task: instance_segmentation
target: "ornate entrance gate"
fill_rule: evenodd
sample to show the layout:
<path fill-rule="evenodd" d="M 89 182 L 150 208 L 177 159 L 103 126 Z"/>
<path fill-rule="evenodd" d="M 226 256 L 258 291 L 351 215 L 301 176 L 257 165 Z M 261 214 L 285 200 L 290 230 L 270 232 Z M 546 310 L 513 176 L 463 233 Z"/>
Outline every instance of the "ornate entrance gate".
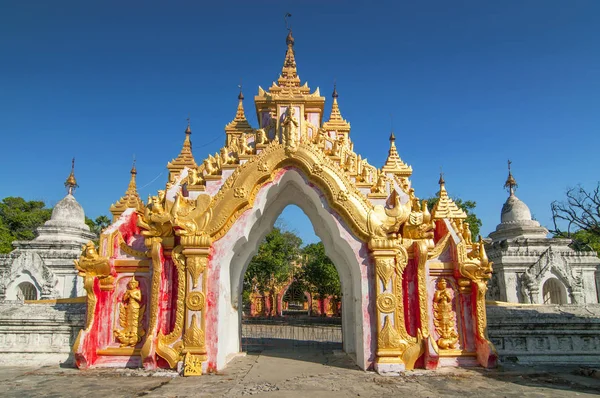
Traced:
<path fill-rule="evenodd" d="M 354 354 L 358 365 L 365 370 L 373 366 L 380 372 L 399 371 L 417 366 L 431 368 L 477 362 L 484 366 L 493 366 L 497 355 L 486 337 L 485 292 L 491 269 L 481 242 L 473 242 L 462 221 L 466 216 L 447 195 L 444 182 L 440 180 L 440 198 L 431 214 L 409 186 L 412 169 L 400 160 L 392 134 L 386 164 L 378 170 L 354 151 L 349 124 L 342 118 L 334 89 L 332 110 L 328 121 L 322 124 L 325 98 L 301 84 L 296 69 L 292 31 L 286 38 L 287 50 L 280 78 L 267 91 L 260 88 L 254 100 L 260 128 L 254 130 L 246 120 L 241 92 L 235 119 L 225 127 L 225 147 L 197 165 L 191 151 L 191 130 L 188 126 L 181 154 L 167 165 L 170 172 L 168 184 L 144 205 L 135 190 L 135 168 L 126 195 L 111 207 L 115 222 L 101 234 L 99 251 L 89 242 L 76 266 L 84 280 L 88 305 L 86 328 L 81 331 L 73 347 L 78 367 L 105 366 L 183 367 L 185 375 L 194 375 L 221 369 L 240 350 L 241 288 L 243 275 L 260 242 L 284 207 L 292 203 L 302 208 L 312 222 L 340 276 L 342 288 L 342 315 L 344 351 Z"/>

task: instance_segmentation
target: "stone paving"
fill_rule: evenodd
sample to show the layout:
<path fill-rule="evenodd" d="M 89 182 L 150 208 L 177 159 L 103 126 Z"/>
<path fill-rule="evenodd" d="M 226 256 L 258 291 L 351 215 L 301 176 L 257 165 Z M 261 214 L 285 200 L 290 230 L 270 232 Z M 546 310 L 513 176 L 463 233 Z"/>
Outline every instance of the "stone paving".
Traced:
<path fill-rule="evenodd" d="M 383 377 L 371 372 L 364 372 L 358 369 L 347 355 L 339 351 L 325 352 L 314 350 L 291 351 L 274 349 L 236 358 L 222 374 L 183 378 L 170 371 L 149 372 L 138 369 L 96 369 L 84 371 L 69 368 L 51 367 L 0 367 L 0 397 L 42 396 L 47 397 L 103 396 L 118 397 L 184 397 L 188 396 L 225 397 L 243 397 L 247 396 L 266 397 L 388 397 L 397 396 L 426 397 L 456 396 L 467 397 L 547 397 L 598 396 L 600 392 L 600 379 L 595 377 L 600 373 L 576 368 L 534 368 L 514 366 L 504 367 L 494 370 L 472 369 L 444 369 L 435 372 L 419 370 L 396 377 Z"/>

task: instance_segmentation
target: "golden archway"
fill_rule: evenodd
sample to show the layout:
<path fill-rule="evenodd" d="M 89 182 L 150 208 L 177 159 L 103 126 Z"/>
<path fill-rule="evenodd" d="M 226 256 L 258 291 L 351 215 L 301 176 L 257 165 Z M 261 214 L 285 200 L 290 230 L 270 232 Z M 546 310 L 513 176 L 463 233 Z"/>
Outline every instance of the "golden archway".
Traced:
<path fill-rule="evenodd" d="M 207 324 L 219 319 L 207 319 L 207 310 L 222 298 L 210 296 L 209 284 L 220 283 L 212 267 L 222 255 L 214 250 L 215 243 L 224 238 L 245 212 L 253 207 L 257 192 L 289 168 L 297 169 L 324 194 L 330 211 L 338 214 L 369 253 L 365 261 L 374 269 L 364 274 L 364 286 L 372 286 L 375 294 L 370 306 L 376 334 L 375 368 L 382 372 L 412 369 L 421 357 L 423 366 L 436 367 L 441 356 L 476 356 L 481 364 L 489 367 L 495 360 L 494 351 L 485 334 L 485 293 L 490 267 L 481 242 L 473 243 L 463 221 L 467 216 L 447 195 L 444 181 L 440 179 L 439 200 L 431 213 L 410 187 L 411 168 L 400 159 L 392 133 L 386 164 L 379 170 L 355 152 L 350 136 L 350 124 L 341 117 L 336 89 L 328 122 L 322 123 L 325 98 L 301 84 L 296 69 L 292 32 L 286 38 L 287 50 L 280 78 L 266 91 L 260 87 L 254 101 L 260 126 L 255 130 L 246 120 L 241 91 L 235 119 L 225 127 L 225 146 L 198 165 L 191 151 L 191 129 L 189 124 L 181 153 L 168 164 L 169 180 L 166 187 L 144 205 L 137 194 L 134 168 L 127 193 L 111 207 L 115 223 L 101 235 L 99 252 L 89 244 L 76 266 L 84 277 L 88 298 L 88 323 L 77 339 L 74 348 L 78 365 L 82 367 L 100 363 L 103 357 L 136 357 L 146 367 L 168 366 L 174 368 L 183 360 L 185 374 L 198 374 L 222 366 L 215 362 L 213 342 L 216 336 L 207 336 Z M 114 324 L 111 312 L 123 302 L 132 275 L 140 283 L 134 319 L 140 325 Z M 436 296 L 455 301 L 462 309 L 454 314 L 451 305 L 438 305 L 431 300 L 431 283 L 442 275 L 449 283 Z M 464 318 L 457 320 L 463 327 L 451 349 L 438 347 L 436 342 L 459 315 Z M 121 335 L 123 330 L 144 330 L 146 335 L 126 340 L 136 342 L 117 349 L 113 335 Z M 468 325 L 475 325 L 476 334 L 471 337 Z M 415 292 L 408 288 L 408 281 L 416 286 Z M 449 325 L 439 325 L 440 319 Z M 469 307 L 472 299 L 476 308 Z"/>

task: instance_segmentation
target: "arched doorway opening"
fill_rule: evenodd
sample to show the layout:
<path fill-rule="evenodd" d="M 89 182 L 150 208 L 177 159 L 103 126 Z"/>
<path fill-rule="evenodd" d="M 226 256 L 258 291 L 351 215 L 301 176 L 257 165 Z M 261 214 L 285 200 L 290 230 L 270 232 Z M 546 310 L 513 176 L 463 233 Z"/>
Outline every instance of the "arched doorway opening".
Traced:
<path fill-rule="evenodd" d="M 354 358 L 359 367 L 366 369 L 374 356 L 374 340 L 370 337 L 377 332 L 372 329 L 370 299 L 372 288 L 369 283 L 368 266 L 369 262 L 368 251 L 363 242 L 351 233 L 340 218 L 329 206 L 323 193 L 307 180 L 303 173 L 295 168 L 287 168 L 280 171 L 273 182 L 266 184 L 257 192 L 253 207 L 244 213 L 237 221 L 238 228 L 233 228 L 221 239 L 214 244 L 214 250 L 221 255 L 219 270 L 220 285 L 230 284 L 221 290 L 222 294 L 218 309 L 218 329 L 214 333 L 219 336 L 217 343 L 217 368 L 221 368 L 238 353 L 242 350 L 243 286 L 244 276 L 252 258 L 257 254 L 260 243 L 273 228 L 276 220 L 288 205 L 297 205 L 310 220 L 316 235 L 321 241 L 327 255 L 332 261 L 339 276 L 341 292 L 341 317 L 343 350 Z"/>
<path fill-rule="evenodd" d="M 241 336 L 242 351 L 250 352 L 274 349 L 287 351 L 307 348 L 320 350 L 342 349 L 341 295 L 341 282 L 334 264 L 327 256 L 323 244 L 314 233 L 309 220 L 301 210 L 292 205 L 285 208 L 273 228 L 265 237 L 259 246 L 257 254 L 251 259 L 244 276 L 242 298 L 244 311 L 242 315 Z"/>
<path fill-rule="evenodd" d="M 36 300 L 38 299 L 37 294 L 37 290 L 33 284 L 29 282 L 23 282 L 18 285 L 17 290 L 17 300 Z"/>
<path fill-rule="evenodd" d="M 553 277 L 545 281 L 542 288 L 543 302 L 545 304 L 568 304 L 566 290 L 564 286 L 558 279 Z"/>

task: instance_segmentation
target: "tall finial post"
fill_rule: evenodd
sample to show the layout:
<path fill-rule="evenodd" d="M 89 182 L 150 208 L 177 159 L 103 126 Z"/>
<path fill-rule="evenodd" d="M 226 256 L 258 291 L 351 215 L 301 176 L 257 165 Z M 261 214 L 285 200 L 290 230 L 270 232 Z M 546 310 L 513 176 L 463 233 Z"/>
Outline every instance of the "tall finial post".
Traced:
<path fill-rule="evenodd" d="M 440 177 L 438 183 L 441 187 L 442 186 L 445 184 L 444 175 L 442 167 L 440 167 Z"/>
<path fill-rule="evenodd" d="M 68 194 L 71 195 L 73 194 L 75 190 L 78 186 L 74 175 L 74 170 L 75 158 L 72 158 L 72 165 L 70 174 L 64 184 L 64 185 L 67 189 Z"/>
<path fill-rule="evenodd" d="M 512 175 L 511 168 L 512 161 L 508 159 L 507 165 L 508 163 L 508 176 L 506 181 L 504 185 L 504 188 L 508 189 L 510 197 L 511 196 L 513 196 L 515 188 L 519 186 L 518 185 L 516 181 Z"/>
<path fill-rule="evenodd" d="M 291 31 L 291 26 L 288 22 L 288 18 L 292 16 L 292 14 L 288 12 L 286 12 L 284 16 L 284 20 L 286 25 L 286 29 L 289 31 Z"/>
<path fill-rule="evenodd" d="M 244 100 L 243 92 L 242 88 L 243 89 L 242 79 L 240 79 L 240 84 L 238 84 L 239 92 L 238 98 L 240 101 Z"/>

